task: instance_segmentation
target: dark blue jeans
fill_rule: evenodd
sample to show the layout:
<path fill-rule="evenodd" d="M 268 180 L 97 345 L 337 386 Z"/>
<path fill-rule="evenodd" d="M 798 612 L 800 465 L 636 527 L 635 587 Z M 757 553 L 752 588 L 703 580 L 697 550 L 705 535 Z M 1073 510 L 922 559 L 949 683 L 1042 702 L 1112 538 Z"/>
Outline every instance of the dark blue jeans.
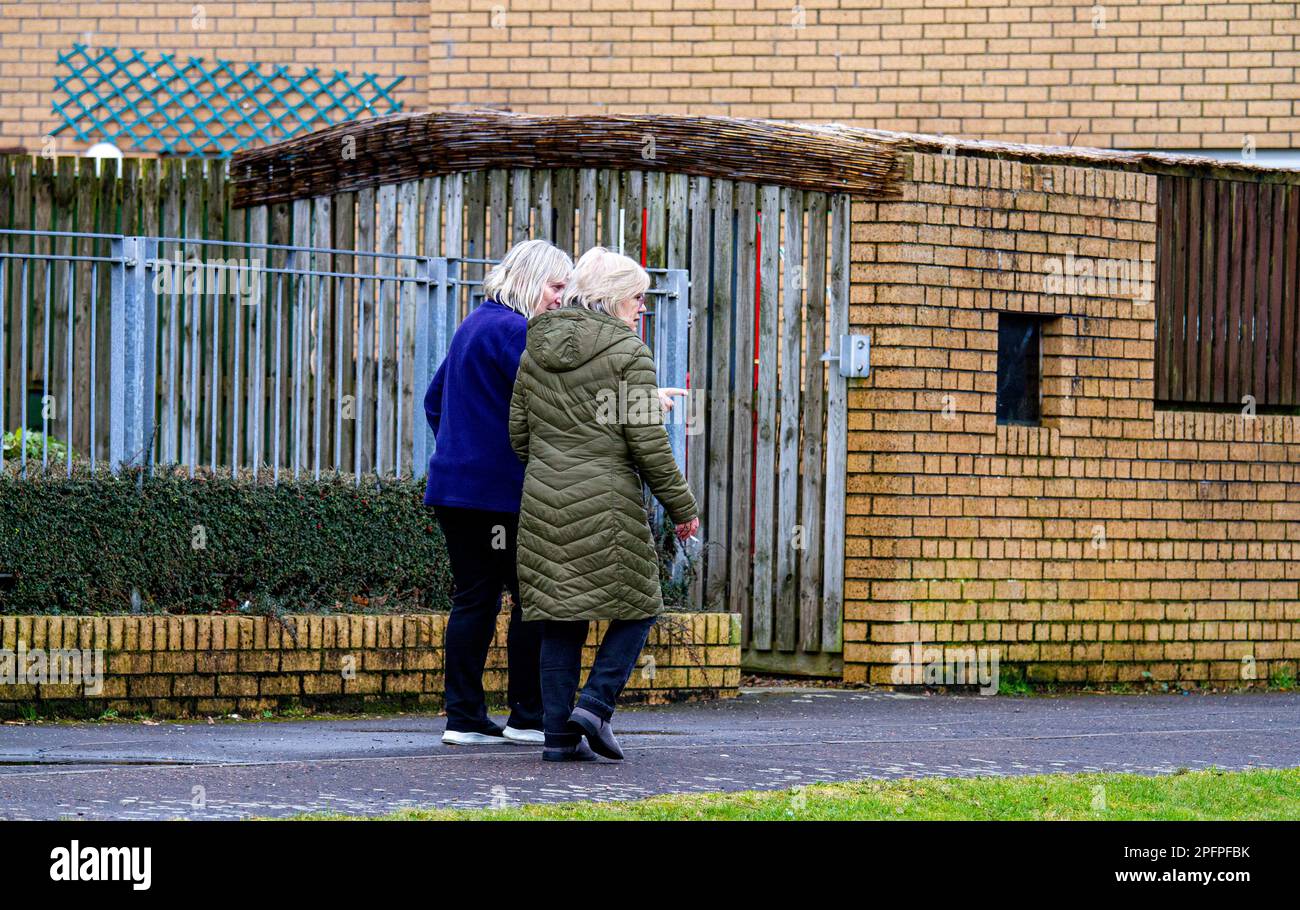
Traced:
<path fill-rule="evenodd" d="M 588 622 L 547 620 L 544 624 L 541 651 L 541 682 L 544 717 L 543 728 L 547 746 L 568 746 L 577 744 L 581 734 L 568 729 L 567 722 L 573 708 L 581 671 L 582 649 L 588 634 Z M 599 647 L 585 686 L 576 704 L 607 720 L 612 716 L 617 699 L 629 679 L 655 618 L 638 620 L 615 620 L 611 622 Z"/>
<path fill-rule="evenodd" d="M 516 567 L 518 514 L 438 506 L 434 511 L 446 541 L 455 586 L 451 613 L 445 629 L 444 668 L 447 729 L 459 732 L 488 732 L 495 726 L 488 715 L 482 680 L 489 648 L 494 635 L 503 591 L 510 590 L 513 605 L 508 628 L 507 652 L 509 667 L 507 701 L 510 711 L 508 725 L 518 729 L 540 729 L 543 723 L 539 671 L 542 622 L 523 622 Z"/>

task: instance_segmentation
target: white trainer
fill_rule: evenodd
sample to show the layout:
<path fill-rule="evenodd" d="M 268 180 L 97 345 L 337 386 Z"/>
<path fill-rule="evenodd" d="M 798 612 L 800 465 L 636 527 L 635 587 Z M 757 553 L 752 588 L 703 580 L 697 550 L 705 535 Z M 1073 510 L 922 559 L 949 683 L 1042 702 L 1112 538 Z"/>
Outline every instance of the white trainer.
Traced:
<path fill-rule="evenodd" d="M 507 725 L 504 729 L 504 737 L 514 743 L 530 745 L 539 745 L 544 744 L 544 734 L 541 730 L 525 729 L 518 729 Z"/>
<path fill-rule="evenodd" d="M 465 732 L 448 730 L 443 733 L 441 740 L 444 744 L 455 745 L 506 744 L 506 737 L 501 734 L 491 734 L 476 732 Z"/>

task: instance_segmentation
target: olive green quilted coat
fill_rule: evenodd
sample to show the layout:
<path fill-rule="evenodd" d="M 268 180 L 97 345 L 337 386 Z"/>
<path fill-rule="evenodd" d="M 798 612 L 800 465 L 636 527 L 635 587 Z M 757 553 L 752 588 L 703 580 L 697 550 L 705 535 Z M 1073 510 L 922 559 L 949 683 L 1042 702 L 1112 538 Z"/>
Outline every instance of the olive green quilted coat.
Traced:
<path fill-rule="evenodd" d="M 509 427 L 513 449 L 526 464 L 518 538 L 518 571 L 524 619 L 587 620 L 647 618 L 662 610 L 658 565 L 642 496 L 643 479 L 676 524 L 686 522 L 698 515 L 695 500 L 673 459 L 660 411 L 653 360 L 645 344 L 618 318 L 581 308 L 561 308 L 532 318 L 513 393 Z"/>

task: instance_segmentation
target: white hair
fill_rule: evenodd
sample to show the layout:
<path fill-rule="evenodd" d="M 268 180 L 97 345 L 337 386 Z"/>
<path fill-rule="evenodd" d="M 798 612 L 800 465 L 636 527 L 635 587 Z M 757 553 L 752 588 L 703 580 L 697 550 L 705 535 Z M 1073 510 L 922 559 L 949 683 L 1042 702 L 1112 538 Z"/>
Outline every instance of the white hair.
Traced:
<path fill-rule="evenodd" d="M 527 317 L 531 317 L 541 298 L 547 284 L 556 281 L 567 281 L 574 265 L 568 254 L 544 240 L 535 239 L 518 243 L 510 249 L 500 263 L 493 267 L 484 278 L 482 286 L 485 297 L 506 306 Z"/>
<path fill-rule="evenodd" d="M 579 307 L 601 312 L 618 317 L 617 305 L 647 292 L 651 282 L 647 272 L 633 259 L 603 247 L 593 247 L 580 257 L 562 299 L 562 306 Z"/>

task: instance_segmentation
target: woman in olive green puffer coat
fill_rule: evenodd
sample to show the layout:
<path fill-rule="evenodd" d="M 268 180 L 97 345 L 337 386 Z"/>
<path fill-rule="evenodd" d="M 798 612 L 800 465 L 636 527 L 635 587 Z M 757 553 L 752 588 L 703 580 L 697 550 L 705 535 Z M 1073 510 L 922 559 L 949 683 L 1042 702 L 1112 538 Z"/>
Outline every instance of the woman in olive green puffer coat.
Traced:
<path fill-rule="evenodd" d="M 581 743 L 584 734 L 592 750 L 612 758 L 622 758 L 608 721 L 662 604 L 658 564 L 642 496 L 643 480 L 664 506 L 683 541 L 698 529 L 697 505 L 669 450 L 651 354 L 633 329 L 650 282 L 644 270 L 629 258 L 596 247 L 578 261 L 561 308 L 532 318 L 514 389 L 510 417 L 511 442 L 526 466 L 518 538 L 518 571 L 524 619 L 544 622 L 541 669 L 547 761 L 589 760 L 595 757 Z M 589 620 L 612 620 L 576 709 L 573 705 Z"/>

